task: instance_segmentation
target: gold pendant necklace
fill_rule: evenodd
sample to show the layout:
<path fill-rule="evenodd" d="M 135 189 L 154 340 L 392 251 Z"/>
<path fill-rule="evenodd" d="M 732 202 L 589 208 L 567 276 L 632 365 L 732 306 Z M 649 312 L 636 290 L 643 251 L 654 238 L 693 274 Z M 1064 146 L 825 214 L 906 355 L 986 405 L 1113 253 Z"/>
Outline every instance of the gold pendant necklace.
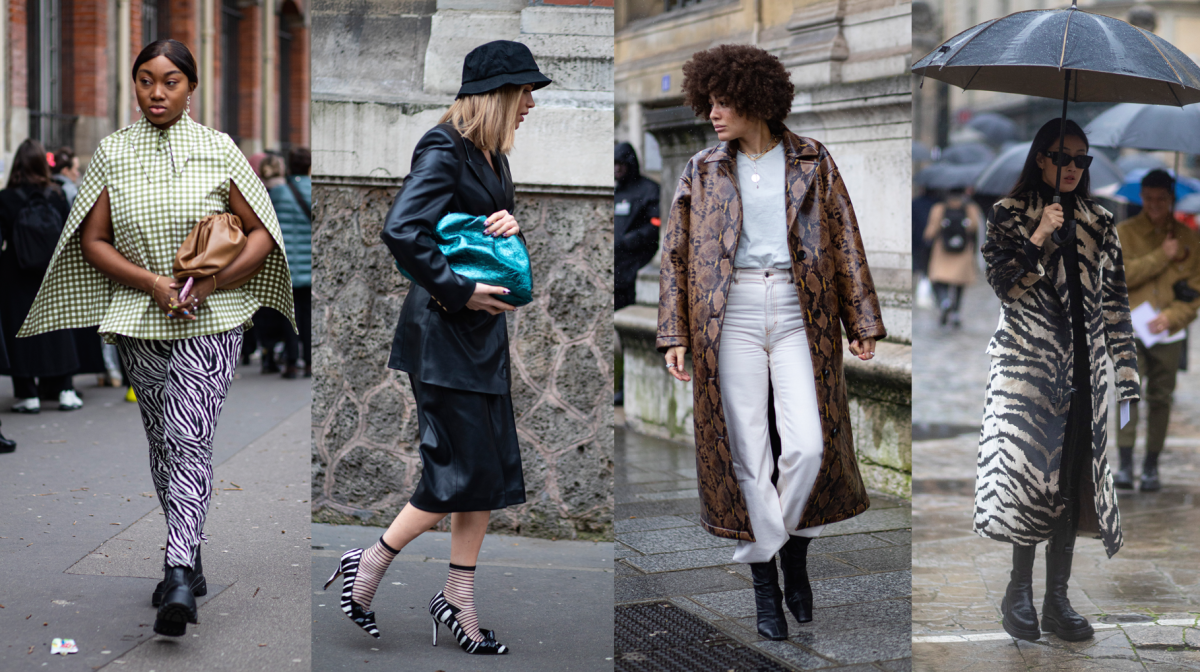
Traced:
<path fill-rule="evenodd" d="M 752 155 L 743 150 L 739 149 L 751 162 L 754 173 L 750 178 L 755 184 L 755 188 L 758 189 L 761 178 L 757 169 L 757 160 L 775 148 L 779 141 L 779 138 L 772 137 L 772 141 L 765 151 Z"/>

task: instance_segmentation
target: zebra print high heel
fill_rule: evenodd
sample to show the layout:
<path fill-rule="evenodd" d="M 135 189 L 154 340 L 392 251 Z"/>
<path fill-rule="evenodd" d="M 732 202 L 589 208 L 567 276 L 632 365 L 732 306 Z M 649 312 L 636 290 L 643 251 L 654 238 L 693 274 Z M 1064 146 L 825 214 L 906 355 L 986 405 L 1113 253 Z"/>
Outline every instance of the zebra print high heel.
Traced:
<path fill-rule="evenodd" d="M 324 586 L 325 591 L 340 576 L 344 576 L 341 600 L 341 609 L 347 616 L 361 628 L 376 638 L 381 638 L 376 624 L 374 612 L 365 610 L 362 606 L 354 602 L 352 598 L 353 589 L 363 549 L 359 548 L 350 550 L 342 554 L 338 567 Z"/>
<path fill-rule="evenodd" d="M 459 623 L 456 617 L 460 610 L 445 600 L 443 592 L 439 591 L 430 601 L 429 610 L 433 620 L 433 646 L 437 646 L 438 623 L 444 624 L 450 629 L 460 647 L 469 654 L 482 655 L 496 655 L 508 653 L 508 648 L 504 645 L 497 642 L 493 631 L 480 628 L 480 632 L 484 638 L 483 642 L 472 640 L 466 633 Z"/>

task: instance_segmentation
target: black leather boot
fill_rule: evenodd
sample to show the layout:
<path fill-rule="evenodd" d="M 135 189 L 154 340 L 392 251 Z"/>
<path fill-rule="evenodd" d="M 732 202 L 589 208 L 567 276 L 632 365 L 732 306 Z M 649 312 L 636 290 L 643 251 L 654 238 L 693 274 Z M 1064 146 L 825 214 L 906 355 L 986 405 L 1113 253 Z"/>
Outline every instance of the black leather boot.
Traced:
<path fill-rule="evenodd" d="M 789 539 L 781 549 L 779 555 L 784 581 L 784 602 L 798 622 L 803 623 L 812 621 L 813 605 L 813 595 L 806 568 L 808 546 L 812 538 L 789 535 Z"/>
<path fill-rule="evenodd" d="M 16 442 L 3 436 L 3 434 L 0 434 L 0 453 L 9 453 L 14 452 L 17 446 Z"/>
<path fill-rule="evenodd" d="M 1051 552 L 1052 544 L 1047 546 L 1046 559 L 1046 590 L 1042 610 L 1042 630 L 1051 633 L 1066 641 L 1081 641 L 1093 636 L 1094 630 L 1088 621 L 1073 609 L 1067 597 L 1068 583 L 1071 573 L 1073 554 L 1073 547 L 1061 552 Z"/>
<path fill-rule="evenodd" d="M 1133 447 L 1127 448 L 1119 447 L 1119 469 L 1114 476 L 1114 485 L 1116 489 L 1131 490 L 1134 488 L 1133 455 Z"/>
<path fill-rule="evenodd" d="M 198 624 L 198 609 L 190 585 L 190 569 L 181 565 L 167 569 L 163 596 L 153 628 L 154 632 L 167 636 L 179 637 L 185 635 L 187 623 Z"/>
<path fill-rule="evenodd" d="M 192 590 L 192 594 L 196 597 L 201 597 L 207 594 L 206 580 L 203 574 L 203 570 L 200 549 L 201 548 L 197 548 L 194 568 L 190 571 L 190 583 Z M 152 606 L 156 607 L 160 606 L 167 582 L 166 575 L 170 568 L 164 566 L 164 579 L 158 583 L 152 596 Z"/>
<path fill-rule="evenodd" d="M 1013 568 L 1010 574 L 1010 581 L 1001 605 L 1003 629 L 1014 638 L 1035 642 L 1040 636 L 1037 614 L 1032 599 L 1032 573 L 1037 546 L 1024 546 L 1013 544 Z"/>
<path fill-rule="evenodd" d="M 778 575 L 774 557 L 769 562 L 750 563 L 754 588 L 757 619 L 757 629 L 760 635 L 770 640 L 783 640 L 787 638 L 787 626 L 783 606 L 783 596 L 778 584 Z"/>
<path fill-rule="evenodd" d="M 1158 461 L 1159 453 L 1147 452 L 1144 461 L 1140 489 L 1144 492 L 1152 492 L 1161 490 L 1161 485 L 1158 472 Z"/>

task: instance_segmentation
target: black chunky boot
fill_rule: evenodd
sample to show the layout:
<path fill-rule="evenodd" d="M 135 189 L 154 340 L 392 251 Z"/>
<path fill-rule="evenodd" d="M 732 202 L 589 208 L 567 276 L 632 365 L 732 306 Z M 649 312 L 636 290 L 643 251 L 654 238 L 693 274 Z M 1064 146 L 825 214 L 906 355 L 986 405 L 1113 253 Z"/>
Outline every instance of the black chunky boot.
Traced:
<path fill-rule="evenodd" d="M 1093 636 L 1094 630 L 1088 621 L 1072 608 L 1067 595 L 1068 583 L 1071 573 L 1073 554 L 1073 546 L 1061 552 L 1052 552 L 1052 544 L 1047 546 L 1046 559 L 1046 590 L 1042 610 L 1042 630 L 1056 635 L 1061 639 L 1068 641 L 1081 641 Z"/>
<path fill-rule="evenodd" d="M 187 623 L 198 624 L 198 608 L 190 586 L 191 570 L 182 566 L 170 567 L 167 571 L 163 596 L 153 628 L 155 633 L 175 637 L 184 636 Z"/>
<path fill-rule="evenodd" d="M 812 538 L 789 535 L 789 539 L 781 549 L 779 555 L 784 581 L 784 602 L 798 622 L 803 623 L 812 621 L 813 603 L 813 595 L 806 568 L 808 546 Z"/>
<path fill-rule="evenodd" d="M 201 597 L 207 594 L 206 580 L 203 574 L 203 570 L 200 549 L 197 548 L 194 568 L 190 571 L 190 583 L 192 590 L 192 594 L 196 597 Z M 157 607 L 161 605 L 162 599 L 167 583 L 166 574 L 170 571 L 170 567 L 164 567 L 164 579 L 158 583 L 152 596 L 152 606 Z"/>
<path fill-rule="evenodd" d="M 757 629 L 760 635 L 770 640 L 783 640 L 787 638 L 787 626 L 783 606 L 783 596 L 778 584 L 778 575 L 774 557 L 770 561 L 759 563 L 750 563 L 754 588 L 757 619 Z"/>
<path fill-rule="evenodd" d="M 1150 492 L 1159 491 L 1161 488 L 1158 471 L 1158 461 L 1159 453 L 1147 452 L 1144 461 L 1140 489 L 1144 492 Z"/>
<path fill-rule="evenodd" d="M 1125 448 L 1119 446 L 1119 469 L 1114 476 L 1114 484 L 1115 488 L 1125 490 L 1132 490 L 1134 486 L 1133 457 L 1133 447 Z"/>
<path fill-rule="evenodd" d="M 1040 636 L 1037 614 L 1032 599 L 1032 573 L 1037 546 L 1024 546 L 1013 544 L 1013 568 L 1010 574 L 1010 581 L 1001 605 L 1003 617 L 1003 627 L 1006 632 L 1015 638 L 1031 641 L 1036 641 Z"/>

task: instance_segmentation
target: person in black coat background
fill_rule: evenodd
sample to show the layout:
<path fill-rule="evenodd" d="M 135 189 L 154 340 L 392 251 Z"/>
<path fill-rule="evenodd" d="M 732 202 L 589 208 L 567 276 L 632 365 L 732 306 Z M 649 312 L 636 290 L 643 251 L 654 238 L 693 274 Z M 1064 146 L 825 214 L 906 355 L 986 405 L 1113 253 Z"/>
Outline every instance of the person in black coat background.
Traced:
<path fill-rule="evenodd" d="M 41 396 L 58 396 L 61 410 L 73 410 L 82 406 L 71 382 L 71 376 L 81 369 L 72 330 L 61 330 L 18 340 L 16 334 L 27 317 L 45 275 L 46 267 L 26 269 L 20 267 L 13 231 L 18 216 L 33 198 L 45 198 L 59 218 L 59 230 L 65 222 L 70 209 L 63 191 L 52 179 L 45 151 L 40 142 L 27 138 L 17 149 L 6 188 L 0 191 L 0 235 L 8 243 L 0 254 L 0 319 L 8 352 L 8 362 L 0 372 L 13 378 L 14 395 L 19 399 L 12 411 L 23 413 L 39 413 Z"/>
<path fill-rule="evenodd" d="M 658 250 L 660 185 L 652 180 L 641 175 L 638 158 L 631 144 L 624 141 L 616 146 L 614 173 L 616 178 L 614 216 L 614 309 L 618 310 L 635 302 L 636 275 L 639 269 L 650 261 Z"/>
<path fill-rule="evenodd" d="M 452 212 L 487 217 L 487 234 L 509 236 L 520 233 L 514 210 L 514 187 L 505 154 L 511 149 L 515 131 L 534 104 L 532 91 L 551 83 L 538 69 L 528 48 L 516 42 L 498 41 L 479 46 L 465 58 L 462 89 L 440 123 L 421 138 L 414 151 L 411 169 L 384 223 L 381 237 L 400 266 L 415 278 L 404 300 L 388 366 L 408 373 L 417 406 L 422 476 L 408 502 L 375 546 L 347 551 L 326 587 L 344 573 L 342 610 L 363 629 L 379 638 L 370 604 L 380 580 L 395 555 L 412 540 L 451 514 L 450 570 L 445 589 L 429 601 L 436 643 L 437 623 L 448 625 L 460 647 L 471 654 L 504 654 L 509 650 L 489 630 L 480 629 L 474 606 L 474 568 L 492 510 L 525 503 L 524 481 L 510 388 L 509 347 L 505 313 L 514 307 L 494 297 L 510 290 L 469 280 L 455 272 L 431 236 L 441 218 Z"/>

